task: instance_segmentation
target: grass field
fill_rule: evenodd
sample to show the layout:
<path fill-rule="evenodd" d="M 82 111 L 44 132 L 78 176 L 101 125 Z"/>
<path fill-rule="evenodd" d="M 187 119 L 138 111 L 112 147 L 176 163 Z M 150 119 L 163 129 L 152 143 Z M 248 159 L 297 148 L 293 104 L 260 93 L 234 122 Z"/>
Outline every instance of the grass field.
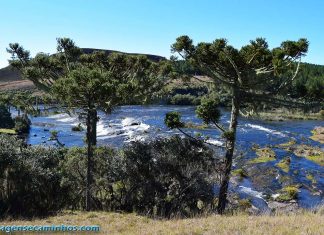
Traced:
<path fill-rule="evenodd" d="M 222 216 L 214 215 L 205 217 L 188 219 L 156 220 L 133 214 L 124 214 L 105 212 L 76 212 L 70 213 L 66 212 L 60 215 L 43 219 L 27 220 L 11 220 L 0 221 L 0 225 L 50 225 L 54 224 L 59 225 L 63 224 L 68 225 L 100 225 L 100 232 L 89 232 L 80 234 L 173 234 L 241 234 L 312 234 L 317 235 L 324 234 L 324 211 L 316 213 L 308 212 L 303 212 L 291 215 L 261 216 L 236 215 L 230 216 Z M 79 234 L 77 233 L 65 233 L 61 232 L 55 234 Z M 50 234 L 48 233 L 33 233 L 36 234 Z M 17 234 L 25 234 L 21 232 Z"/>

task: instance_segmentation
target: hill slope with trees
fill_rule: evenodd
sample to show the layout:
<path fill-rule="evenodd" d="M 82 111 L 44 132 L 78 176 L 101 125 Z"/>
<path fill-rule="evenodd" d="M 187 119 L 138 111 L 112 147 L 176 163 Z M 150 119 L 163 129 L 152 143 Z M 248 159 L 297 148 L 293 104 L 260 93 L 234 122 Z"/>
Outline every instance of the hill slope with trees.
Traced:
<path fill-rule="evenodd" d="M 20 72 L 9 65 L 9 66 L 0 69 L 0 90 L 4 90 L 17 89 L 22 88 L 22 89 L 34 87 L 32 83 L 29 81 L 23 80 L 21 75 Z M 106 56 L 107 56 L 112 53 L 120 53 L 128 55 L 142 55 L 147 56 L 148 59 L 153 61 L 156 62 L 167 59 L 163 57 L 162 56 L 149 54 L 133 53 L 129 53 L 112 50 L 99 49 L 89 48 L 81 48 L 82 53 L 86 54 L 90 54 L 94 52 L 95 51 L 101 51 L 105 52 Z"/>

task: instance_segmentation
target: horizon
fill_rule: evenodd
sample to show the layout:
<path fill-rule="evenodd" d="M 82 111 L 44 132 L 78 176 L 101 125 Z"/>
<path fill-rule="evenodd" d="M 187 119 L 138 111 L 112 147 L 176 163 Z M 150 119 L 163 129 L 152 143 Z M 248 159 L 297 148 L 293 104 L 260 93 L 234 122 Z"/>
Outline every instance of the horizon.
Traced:
<path fill-rule="evenodd" d="M 237 0 L 228 1 L 222 0 L 212 2 L 207 0 L 199 1 L 190 0 L 185 2 L 168 0 L 162 2 L 145 0 L 137 1 L 128 0 L 120 2 L 110 0 L 104 1 L 71 0 L 67 2 L 63 0 L 49 1 L 34 0 L 28 1 L 15 0 L 2 2 L 2 17 L 9 20 L 0 22 L 0 27 L 2 31 L 0 39 L 0 68 L 7 67 L 10 56 L 6 51 L 9 43 L 18 42 L 34 56 L 39 52 L 56 53 L 56 37 L 68 37 L 74 40 L 78 47 L 87 48 L 114 50 L 129 53 L 136 53 L 157 55 L 169 58 L 171 54 L 170 47 L 177 37 L 183 35 L 189 35 L 196 43 L 202 41 L 210 42 L 217 38 L 226 38 L 233 47 L 239 48 L 257 37 L 263 37 L 267 39 L 270 48 L 278 46 L 285 40 L 297 40 L 304 37 L 310 41 L 310 48 L 307 56 L 303 58 L 302 62 L 324 65 L 324 58 L 321 53 L 324 49 L 324 33 L 319 31 L 324 22 L 321 14 L 324 9 L 324 3 L 319 0 L 307 2 L 289 0 L 284 2 L 277 0 L 260 5 L 259 1 L 253 0 L 246 2 L 241 2 Z M 202 13 L 195 17 L 197 11 Z"/>

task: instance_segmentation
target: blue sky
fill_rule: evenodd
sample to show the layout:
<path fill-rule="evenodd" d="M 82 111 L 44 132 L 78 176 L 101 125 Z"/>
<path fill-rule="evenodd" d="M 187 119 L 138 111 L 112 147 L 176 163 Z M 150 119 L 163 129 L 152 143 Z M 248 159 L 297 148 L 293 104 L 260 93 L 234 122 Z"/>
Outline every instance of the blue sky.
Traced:
<path fill-rule="evenodd" d="M 324 64 L 324 1 L 320 0 L 191 0 L 0 0 L 0 68 L 6 66 L 10 55 L 6 53 L 6 48 L 10 42 L 19 42 L 34 55 L 38 52 L 54 53 L 56 49 L 56 37 L 70 37 L 81 47 L 87 47 L 109 49 L 131 52 L 158 54 L 166 57 L 170 57 L 170 46 L 178 36 L 185 34 L 193 38 L 195 42 L 204 41 L 212 41 L 217 38 L 227 38 L 232 45 L 239 47 L 249 42 L 249 40 L 261 36 L 268 40 L 270 47 L 278 46 L 281 41 L 289 39 L 296 40 L 301 37 L 306 37 L 310 42 L 310 49 L 307 57 L 302 60 L 312 63 Z"/>

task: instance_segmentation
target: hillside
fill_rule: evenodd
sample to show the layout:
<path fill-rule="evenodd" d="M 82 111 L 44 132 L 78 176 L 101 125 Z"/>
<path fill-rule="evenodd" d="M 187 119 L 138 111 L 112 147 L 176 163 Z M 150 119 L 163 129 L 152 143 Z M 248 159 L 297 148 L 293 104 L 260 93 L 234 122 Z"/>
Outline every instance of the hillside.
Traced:
<path fill-rule="evenodd" d="M 0 91 L 10 90 L 25 89 L 33 89 L 34 87 L 33 83 L 31 81 L 27 80 L 23 80 L 19 72 L 11 66 L 7 66 L 7 67 L 0 69 Z"/>
<path fill-rule="evenodd" d="M 7 67 L 0 69 L 0 90 L 22 89 L 29 89 L 34 87 L 32 83 L 29 81 L 23 80 L 19 72 L 10 66 L 7 66 Z M 118 51 L 110 50 L 99 49 L 89 48 L 82 48 L 83 53 L 88 54 L 89 54 L 95 51 L 103 51 L 108 55 L 114 52 L 127 54 L 130 55 L 143 55 L 147 56 L 150 60 L 155 61 L 157 62 L 161 60 L 165 60 L 165 58 L 161 56 L 149 54 L 131 53 L 127 53 Z"/>

